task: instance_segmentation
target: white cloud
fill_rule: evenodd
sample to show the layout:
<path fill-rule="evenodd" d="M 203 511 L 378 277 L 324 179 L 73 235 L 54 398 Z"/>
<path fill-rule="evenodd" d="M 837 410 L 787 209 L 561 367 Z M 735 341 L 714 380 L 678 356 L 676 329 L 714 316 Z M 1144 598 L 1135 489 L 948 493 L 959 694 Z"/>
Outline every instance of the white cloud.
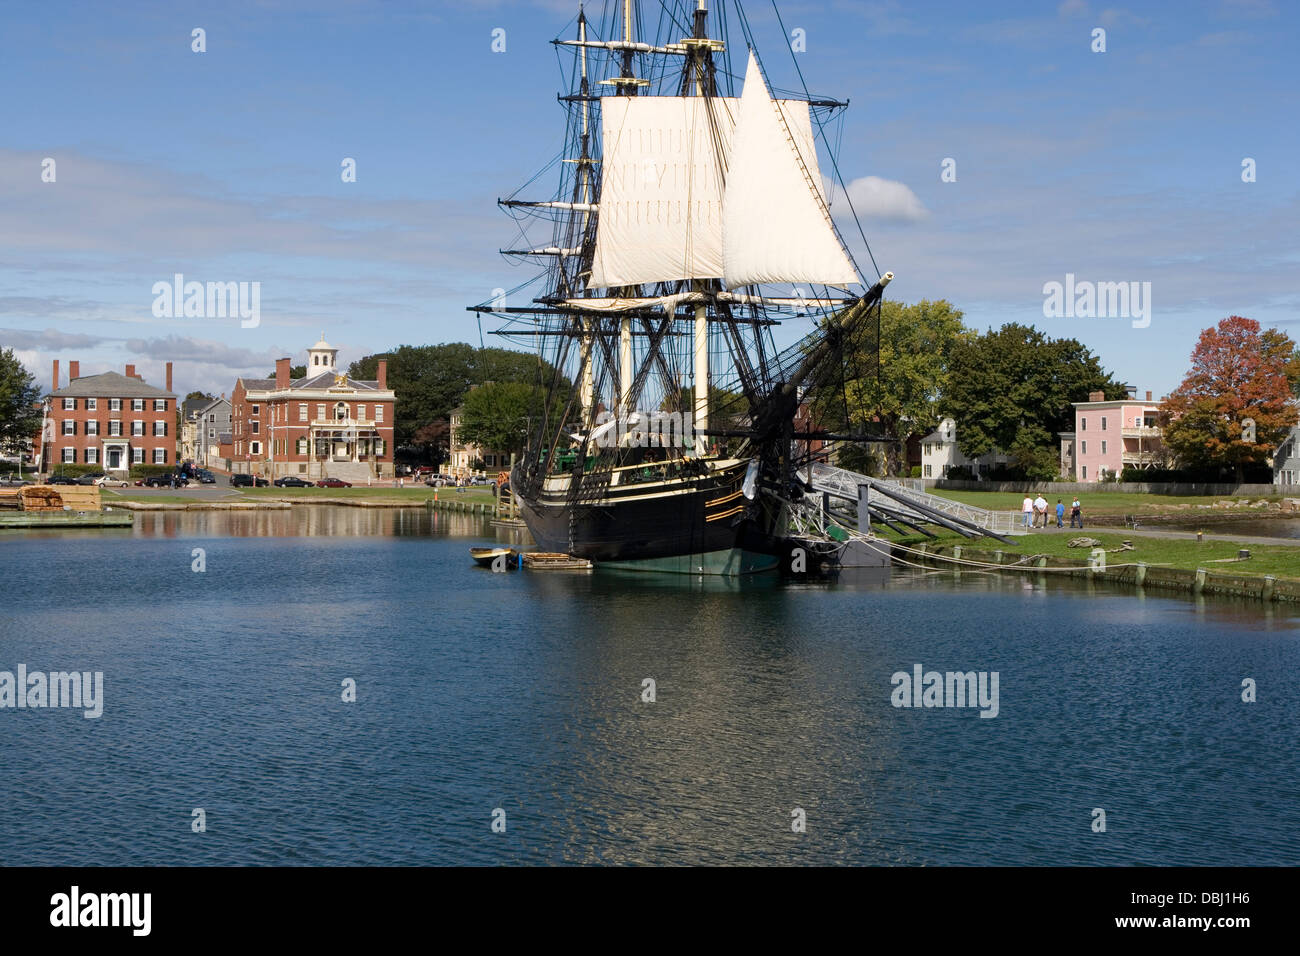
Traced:
<path fill-rule="evenodd" d="M 854 210 L 860 218 L 902 222 L 918 222 L 928 218 L 929 212 L 911 189 L 904 183 L 875 176 L 865 176 L 850 181 L 847 187 L 847 194 Z M 830 192 L 831 205 L 837 214 L 849 215 L 848 204 L 844 203 L 844 191 L 836 184 Z"/>

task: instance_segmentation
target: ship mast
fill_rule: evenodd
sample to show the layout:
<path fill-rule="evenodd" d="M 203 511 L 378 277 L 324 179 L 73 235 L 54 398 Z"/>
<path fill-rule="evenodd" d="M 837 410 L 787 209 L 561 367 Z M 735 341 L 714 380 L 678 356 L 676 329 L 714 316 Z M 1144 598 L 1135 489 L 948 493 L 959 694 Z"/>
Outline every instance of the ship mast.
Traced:
<path fill-rule="evenodd" d="M 590 131 L 590 105 L 587 52 L 587 22 L 584 10 L 580 7 L 578 22 L 579 32 L 581 75 L 580 87 L 582 119 L 582 149 L 579 170 L 581 203 L 583 204 L 581 236 L 587 236 L 592 199 L 591 192 Z M 592 319 L 588 314 L 581 317 L 582 335 L 580 342 L 580 367 L 581 371 L 580 400 L 582 411 L 582 423 L 584 431 L 589 432 L 594 423 L 594 381 Z"/>
<path fill-rule="evenodd" d="M 619 395 L 617 405 L 618 412 L 625 421 L 632 411 L 632 391 L 634 378 L 632 364 L 632 317 L 626 314 L 621 317 L 619 328 Z M 638 88 L 632 69 L 633 51 L 633 0 L 623 0 L 623 41 L 625 45 L 622 55 L 622 69 L 618 85 L 621 95 L 635 96 Z"/>
<path fill-rule="evenodd" d="M 708 410 L 709 400 L 709 348 L 707 305 L 702 302 L 695 306 L 693 353 L 694 420 L 695 450 L 697 455 L 703 456 L 707 450 L 709 422 Z M 691 46 L 691 54 L 687 60 L 687 68 L 693 76 L 695 97 L 705 96 L 705 57 L 710 47 L 696 44 Z M 707 40 L 707 11 L 706 0 L 699 0 L 694 20 L 694 37 L 696 41 Z M 705 282 L 696 279 L 692 286 L 696 292 L 705 291 Z"/>

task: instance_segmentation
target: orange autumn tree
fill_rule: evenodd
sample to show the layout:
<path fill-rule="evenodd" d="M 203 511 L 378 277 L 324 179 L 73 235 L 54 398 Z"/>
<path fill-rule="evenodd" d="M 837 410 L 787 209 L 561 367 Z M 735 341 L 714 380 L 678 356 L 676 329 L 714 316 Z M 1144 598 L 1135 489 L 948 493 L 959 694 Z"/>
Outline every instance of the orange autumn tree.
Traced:
<path fill-rule="evenodd" d="M 1192 354 L 1191 368 L 1181 384 L 1168 398 L 1162 410 L 1166 445 L 1176 454 L 1182 467 L 1201 468 L 1215 467 L 1232 471 L 1241 483 L 1246 465 L 1262 465 L 1298 419 L 1297 408 L 1291 400 L 1300 379 L 1300 362 L 1294 341 L 1276 329 L 1264 330 L 1252 319 L 1234 315 L 1203 331 Z M 1250 441 L 1249 422 L 1254 421 L 1254 441 Z"/>

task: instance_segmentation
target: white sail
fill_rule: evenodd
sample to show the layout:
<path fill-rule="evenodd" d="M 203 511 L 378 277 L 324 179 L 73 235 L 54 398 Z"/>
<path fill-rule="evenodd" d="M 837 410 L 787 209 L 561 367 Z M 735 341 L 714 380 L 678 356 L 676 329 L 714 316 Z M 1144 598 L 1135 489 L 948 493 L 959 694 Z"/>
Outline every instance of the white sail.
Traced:
<path fill-rule="evenodd" d="M 729 151 L 733 120 L 728 114 L 736 101 L 695 97 L 605 97 L 601 99 L 603 146 L 600 212 L 590 288 L 616 287 L 663 281 L 713 278 L 722 276 L 721 175 Z"/>
<path fill-rule="evenodd" d="M 723 191 L 729 189 L 727 168 L 731 160 L 733 133 L 741 100 L 733 97 L 602 97 L 603 178 L 590 288 L 610 288 L 666 281 L 722 278 L 724 274 Z M 779 106 L 805 160 L 816 175 L 817 162 L 810 116 L 805 101 L 780 101 Z"/>
<path fill-rule="evenodd" d="M 802 104 L 802 117 L 791 123 L 792 103 L 778 111 L 751 51 L 739 108 L 723 205 L 724 285 L 729 289 L 764 283 L 804 283 L 846 286 L 860 281 L 833 227 L 821 191 L 821 182 L 806 104 Z"/>

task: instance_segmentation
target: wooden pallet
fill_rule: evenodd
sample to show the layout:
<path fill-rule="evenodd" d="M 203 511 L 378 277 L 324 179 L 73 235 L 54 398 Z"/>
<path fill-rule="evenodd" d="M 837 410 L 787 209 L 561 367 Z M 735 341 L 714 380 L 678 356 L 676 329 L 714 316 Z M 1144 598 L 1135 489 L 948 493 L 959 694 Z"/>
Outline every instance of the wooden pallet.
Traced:
<path fill-rule="evenodd" d="M 525 569 L 532 570 L 591 570 L 594 564 L 589 560 L 561 553 L 521 552 L 520 557 Z"/>

